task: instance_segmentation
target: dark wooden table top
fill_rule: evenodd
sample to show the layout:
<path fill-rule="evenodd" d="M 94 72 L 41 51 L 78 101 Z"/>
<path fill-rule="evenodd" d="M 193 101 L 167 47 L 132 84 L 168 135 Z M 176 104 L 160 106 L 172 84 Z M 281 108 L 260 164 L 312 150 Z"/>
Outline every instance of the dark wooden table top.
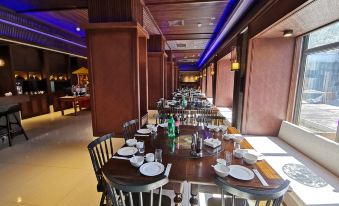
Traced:
<path fill-rule="evenodd" d="M 225 151 L 233 151 L 233 140 L 221 140 L 222 135 L 219 133 L 211 132 L 206 129 L 203 131 L 201 127 L 193 126 L 180 126 L 180 135 L 184 138 L 180 140 L 176 139 L 168 139 L 164 129 L 159 127 L 158 132 L 156 136 L 142 137 L 137 137 L 138 140 L 145 140 L 145 154 L 150 152 L 154 153 L 155 149 L 160 148 L 163 150 L 163 156 L 162 161 L 165 167 L 168 163 L 172 163 L 171 171 L 168 179 L 173 182 L 180 182 L 187 181 L 195 184 L 214 185 L 214 179 L 216 175 L 213 168 L 210 166 L 216 164 L 216 158 L 225 158 Z M 276 188 L 284 181 L 265 160 L 259 161 L 254 165 L 248 165 L 240 159 L 233 157 L 232 164 L 242 165 L 250 169 L 256 168 L 262 175 L 269 185 L 269 186 L 264 187 L 255 175 L 255 178 L 249 181 L 244 181 L 238 180 L 230 176 L 225 177 L 225 180 L 234 185 L 256 188 Z M 185 139 L 197 131 L 205 138 L 219 138 L 222 142 L 221 150 L 213 155 L 205 155 L 201 158 L 194 158 L 189 155 L 189 142 L 185 143 Z M 128 160 L 112 159 L 103 167 L 103 171 L 104 171 L 115 177 L 135 182 L 143 182 L 149 180 L 154 177 L 147 177 L 142 175 L 138 170 L 138 168 L 132 166 Z M 241 144 L 241 148 L 248 149 L 252 148 L 250 144 L 244 139 Z M 229 130 L 229 132 L 234 133 L 234 131 Z"/>

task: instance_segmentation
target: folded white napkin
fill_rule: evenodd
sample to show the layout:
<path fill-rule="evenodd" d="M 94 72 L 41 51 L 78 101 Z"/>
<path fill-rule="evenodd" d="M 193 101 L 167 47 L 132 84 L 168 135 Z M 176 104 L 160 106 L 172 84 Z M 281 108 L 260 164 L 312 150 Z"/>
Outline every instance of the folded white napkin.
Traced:
<path fill-rule="evenodd" d="M 204 144 L 213 148 L 215 148 L 221 145 L 221 141 L 217 139 L 209 138 L 211 139 L 206 139 L 204 140 Z"/>

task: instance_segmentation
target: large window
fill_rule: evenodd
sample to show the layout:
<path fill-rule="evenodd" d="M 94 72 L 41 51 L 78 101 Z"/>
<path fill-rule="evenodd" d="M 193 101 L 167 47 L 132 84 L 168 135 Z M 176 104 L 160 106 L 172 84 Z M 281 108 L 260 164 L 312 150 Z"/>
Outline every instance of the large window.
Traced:
<path fill-rule="evenodd" d="M 304 50 L 302 60 L 298 91 L 298 98 L 295 122 L 300 125 L 309 129 L 316 133 L 335 141 L 339 141 L 337 132 L 339 117 L 339 22 L 337 22 L 313 32 L 304 37 Z"/>

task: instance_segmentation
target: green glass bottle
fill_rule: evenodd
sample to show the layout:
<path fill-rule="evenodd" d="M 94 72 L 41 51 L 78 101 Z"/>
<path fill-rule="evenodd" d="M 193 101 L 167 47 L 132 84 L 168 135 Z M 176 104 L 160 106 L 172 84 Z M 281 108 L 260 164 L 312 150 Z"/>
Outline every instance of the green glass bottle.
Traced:
<path fill-rule="evenodd" d="M 172 116 L 171 114 L 168 120 L 168 124 L 167 131 L 168 138 L 175 138 L 176 134 L 175 136 L 175 123 L 173 118 L 173 114 Z"/>

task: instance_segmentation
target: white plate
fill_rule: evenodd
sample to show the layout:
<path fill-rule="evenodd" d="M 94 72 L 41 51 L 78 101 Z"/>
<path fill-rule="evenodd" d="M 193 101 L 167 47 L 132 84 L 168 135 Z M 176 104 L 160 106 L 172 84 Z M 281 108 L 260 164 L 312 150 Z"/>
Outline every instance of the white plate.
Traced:
<path fill-rule="evenodd" d="M 150 163 L 146 163 L 141 166 L 139 170 L 140 170 L 141 174 L 145 175 L 146 176 L 155 176 L 161 174 L 164 170 L 164 165 L 158 162 L 148 162 Z"/>
<path fill-rule="evenodd" d="M 168 127 L 168 123 L 161 123 L 163 124 L 159 124 L 159 126 L 164 128 Z"/>
<path fill-rule="evenodd" d="M 137 130 L 137 133 L 142 134 L 147 134 L 151 133 L 151 130 L 147 129 L 141 129 Z"/>
<path fill-rule="evenodd" d="M 230 165 L 230 171 L 229 175 L 230 175 L 235 178 L 241 180 L 250 180 L 254 178 L 255 176 L 252 170 L 249 169 L 243 166 L 239 165 Z"/>
<path fill-rule="evenodd" d="M 138 149 L 134 147 L 122 147 L 124 148 L 120 148 L 117 152 L 119 155 L 124 156 L 130 156 L 135 154 L 136 152 L 137 154 Z"/>

